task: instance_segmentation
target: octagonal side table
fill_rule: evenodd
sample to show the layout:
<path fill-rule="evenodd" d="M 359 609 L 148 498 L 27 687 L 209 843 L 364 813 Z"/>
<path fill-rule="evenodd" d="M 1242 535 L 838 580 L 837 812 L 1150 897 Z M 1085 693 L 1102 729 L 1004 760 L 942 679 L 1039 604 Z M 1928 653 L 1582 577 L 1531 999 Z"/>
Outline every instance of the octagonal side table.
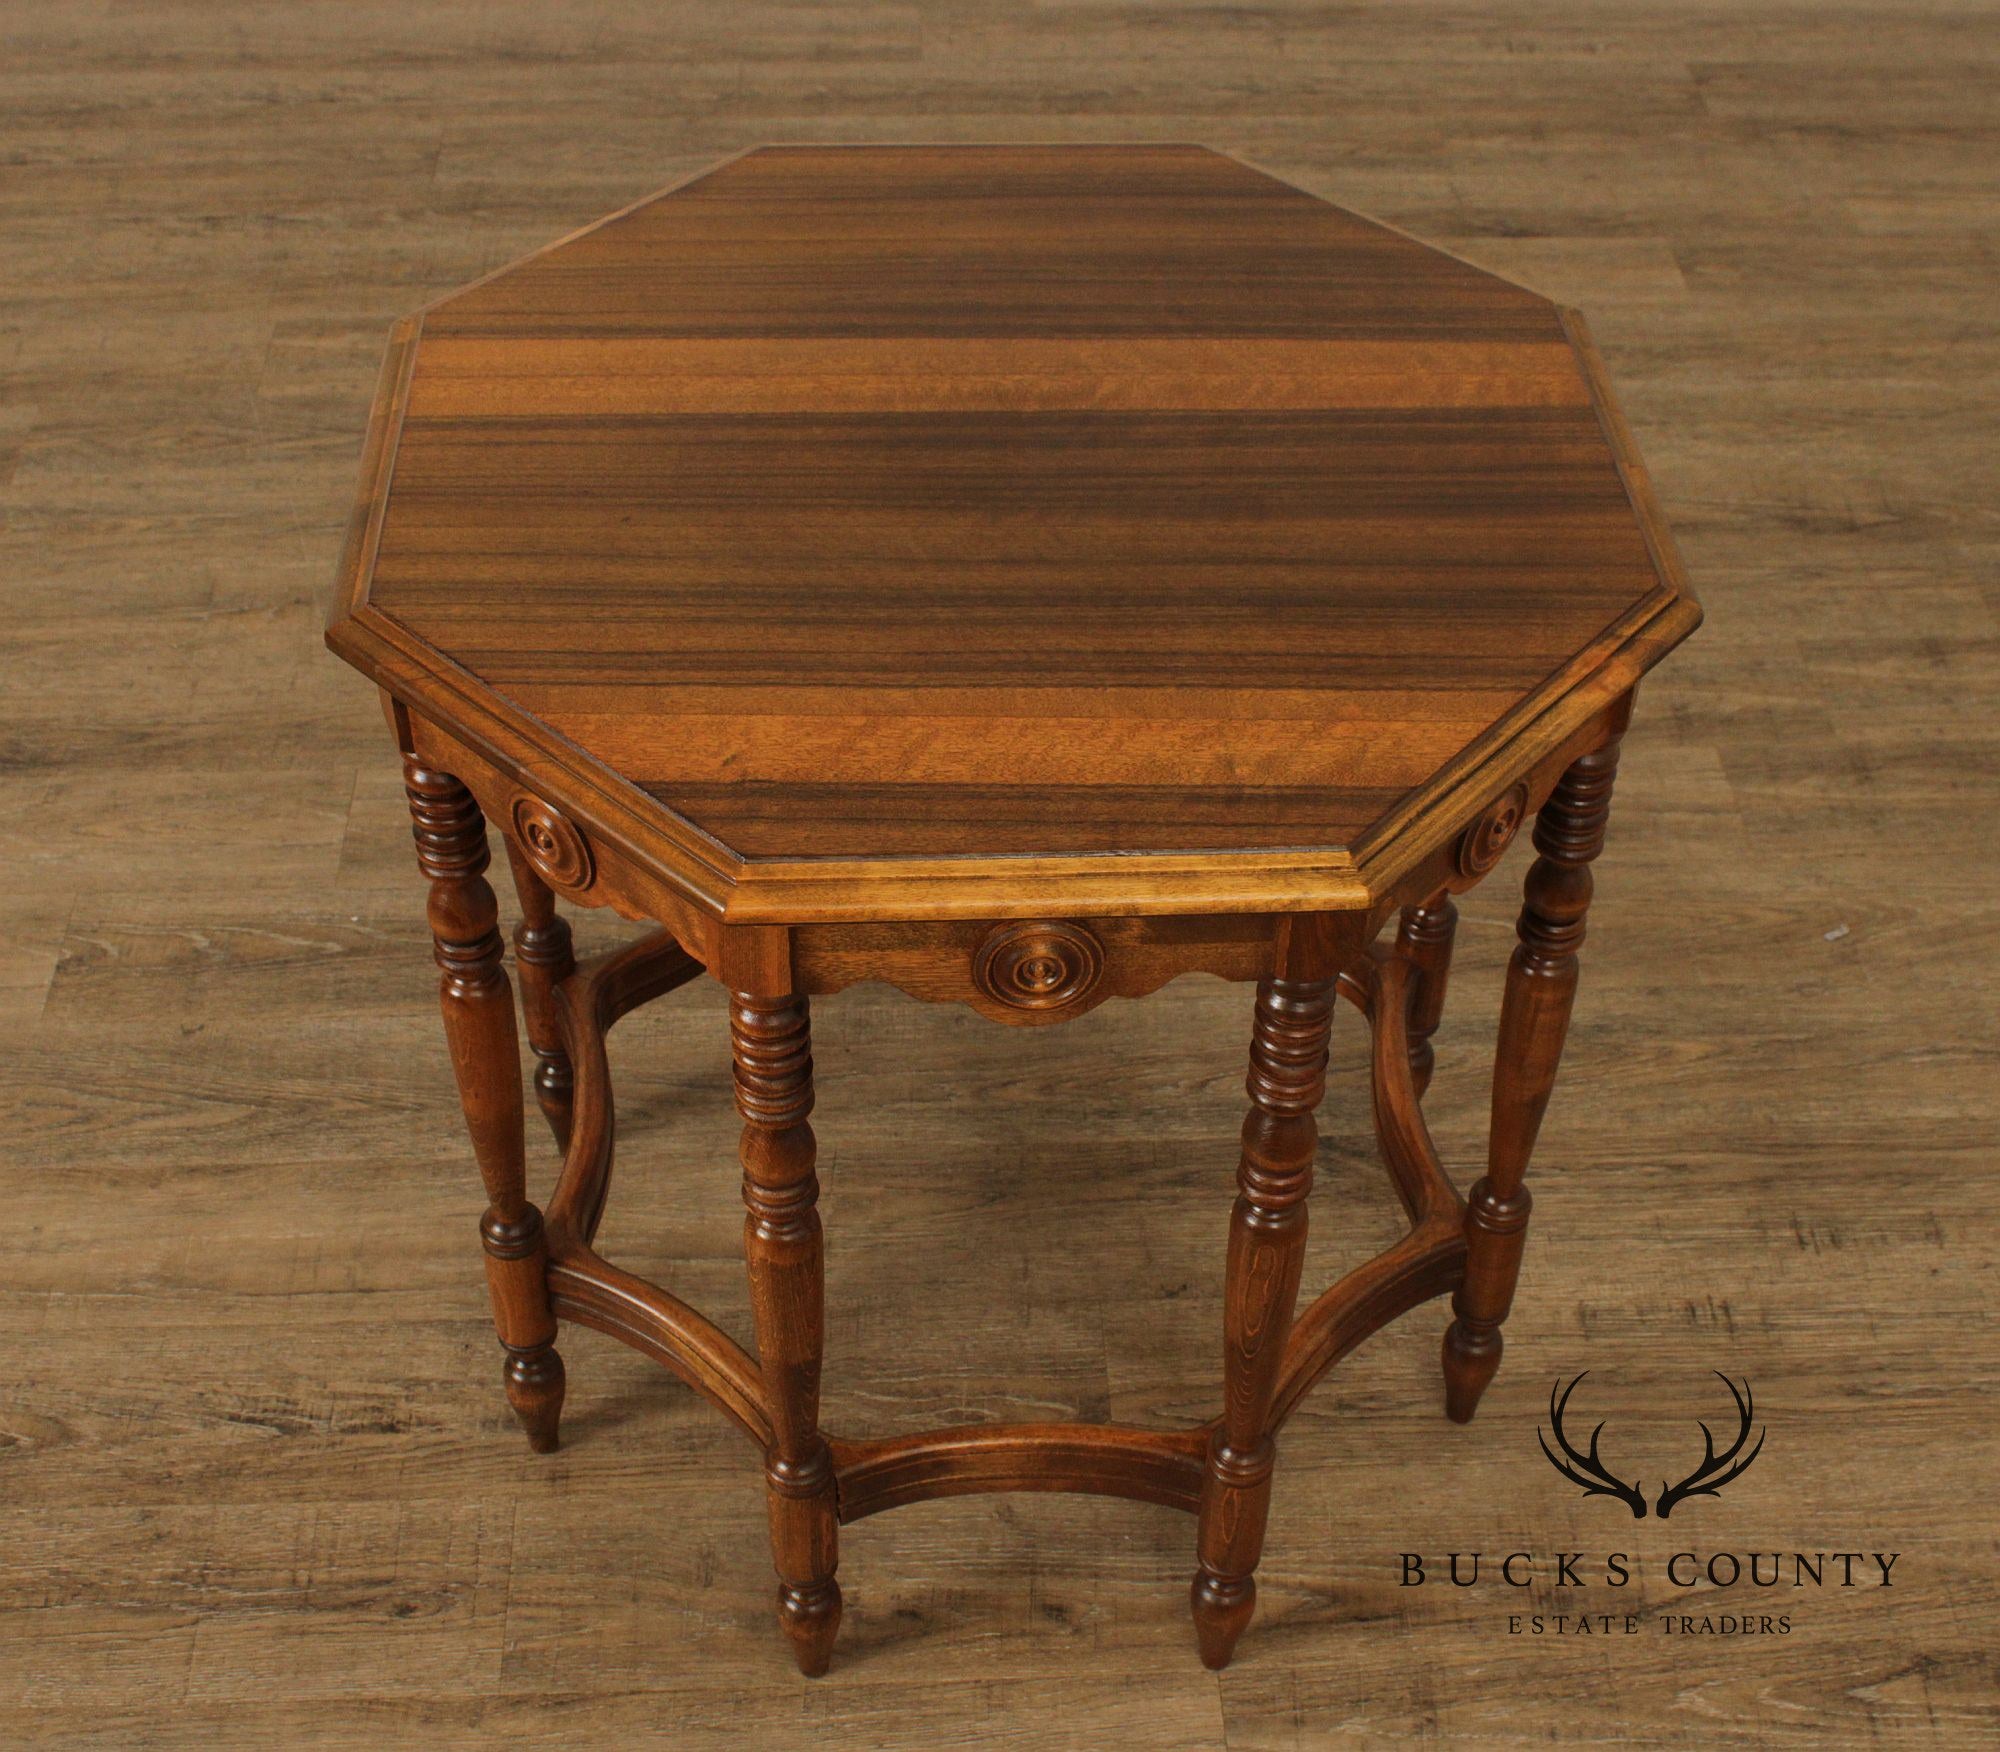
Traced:
<path fill-rule="evenodd" d="M 1325 1371 L 1386 1322 L 1446 1294 L 1445 1410 L 1466 1422 L 1497 1369 L 1530 1206 L 1523 1176 L 1558 1069 L 1619 750 L 1639 677 L 1699 624 L 1696 608 L 1579 318 L 1532 294 L 1202 147 L 764 149 L 728 162 L 439 302 L 398 327 L 378 394 L 330 645 L 379 685 L 403 761 L 438 962 L 446 1037 L 489 1206 L 480 1227 L 510 1401 L 538 1452 L 555 1447 L 565 1384 L 559 1324 L 592 1327 L 655 1356 L 732 1419 L 763 1455 L 781 1624 L 805 1673 L 824 1671 L 839 1623 L 838 1524 L 941 1493 L 1091 1490 L 1171 1505 L 1198 1517 L 1191 1601 L 1203 1661 L 1224 1666 L 1251 1616 L 1280 1427 Z M 883 1439 L 820 1428 L 824 1245 L 817 1210 L 809 1001 L 871 978 L 1014 1025 L 1051 1025 L 1197 970 L 1255 986 L 1245 1119 L 1226 1244 L 1220 1412 L 1198 1428 L 988 1423 Z M 756 1349 L 597 1253 L 615 1125 L 603 1039 L 620 1016 L 705 974 L 727 987 Z M 1462 1197 L 1440 1165 L 1421 1115 L 1450 967 L 1456 895 L 1485 877 L 1529 823 L 1535 852 L 1504 994 L 1486 1171 Z M 1297 1308 L 1329 1027 L 1340 998 L 1367 1018 L 1375 1131 L 1407 1235 Z M 545 1208 L 530 1202 L 516 1014 L 489 865 L 488 824 L 501 834 L 521 908 L 513 943 L 536 1095 L 563 1157 Z M 652 926 L 627 947 L 579 965 L 558 898 Z"/>

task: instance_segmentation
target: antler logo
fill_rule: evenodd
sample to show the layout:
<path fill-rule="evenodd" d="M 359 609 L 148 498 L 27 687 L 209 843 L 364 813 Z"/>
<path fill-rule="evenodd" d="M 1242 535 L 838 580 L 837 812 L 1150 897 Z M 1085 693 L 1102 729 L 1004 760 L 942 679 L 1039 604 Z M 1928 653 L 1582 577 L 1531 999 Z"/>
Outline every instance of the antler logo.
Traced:
<path fill-rule="evenodd" d="M 1635 1519 L 1646 1518 L 1647 1502 L 1637 1481 L 1627 1482 L 1612 1472 L 1599 1455 L 1604 1423 L 1600 1421 L 1592 1432 L 1587 1453 L 1576 1450 L 1563 1431 L 1563 1420 L 1571 1395 L 1589 1371 L 1584 1371 L 1564 1385 L 1558 1380 L 1551 1388 L 1550 1419 L 1557 1451 L 1551 1448 L 1548 1434 L 1537 1429 L 1543 1452 L 1555 1469 L 1589 1495 L 1614 1497 L 1628 1505 Z M 1707 1422 L 1699 1422 L 1704 1438 L 1704 1458 L 1691 1473 L 1674 1485 L 1663 1481 L 1653 1508 L 1660 1520 L 1668 1519 L 1673 1508 L 1693 1496 L 1717 1496 L 1721 1488 L 1743 1474 L 1761 1451 L 1766 1432 L 1760 1429 L 1755 1445 L 1743 1453 L 1753 1419 L 1753 1403 L 1747 1378 L 1741 1389 L 1717 1370 L 1733 1398 L 1739 1418 L 1739 1430 L 1733 1442 L 1719 1454 Z"/>
<path fill-rule="evenodd" d="M 1747 1454 L 1742 1453 L 1752 1422 L 1753 1406 L 1747 1377 L 1741 1390 L 1718 1370 L 1717 1375 L 1728 1387 L 1739 1415 L 1739 1430 L 1732 1444 L 1718 1456 L 1713 1435 L 1705 1421 L 1699 1424 L 1704 1437 L 1705 1454 L 1701 1463 L 1685 1478 L 1671 1487 L 1663 1482 L 1656 1504 L 1656 1513 L 1661 1520 L 1668 1518 L 1673 1507 L 1691 1496 L 1716 1496 L 1722 1487 L 1742 1474 L 1760 1453 L 1766 1431 L 1759 1430 L 1757 1441 Z"/>
<path fill-rule="evenodd" d="M 1562 1420 L 1572 1393 L 1588 1372 L 1584 1371 L 1562 1388 L 1560 1379 L 1552 1385 L 1550 1407 L 1555 1440 L 1567 1460 L 1558 1458 L 1549 1445 L 1548 1436 L 1537 1430 L 1544 1454 L 1562 1475 L 1581 1487 L 1586 1495 L 1614 1496 L 1629 1506 L 1635 1519 L 1644 1519 L 1648 1511 L 1645 1499 L 1636 1483 L 1626 1483 L 1611 1472 L 1599 1458 L 1599 1444 L 1604 1425 L 1601 1420 L 1591 1435 L 1588 1454 L 1580 1453 L 1565 1437 Z"/>

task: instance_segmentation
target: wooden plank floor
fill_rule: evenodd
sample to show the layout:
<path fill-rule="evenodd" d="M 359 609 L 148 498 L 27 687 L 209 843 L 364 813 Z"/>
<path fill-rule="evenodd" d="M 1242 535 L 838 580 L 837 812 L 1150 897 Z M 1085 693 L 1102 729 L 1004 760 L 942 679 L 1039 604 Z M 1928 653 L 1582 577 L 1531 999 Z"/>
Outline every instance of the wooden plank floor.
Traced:
<path fill-rule="evenodd" d="M 1992 504 L 2000 313 L 1994 5 L 1503 0 L 1479 7 L 795 4 L 41 4 L 0 22 L 0 1136 L 0 1743 L 233 1747 L 526 1744 L 1295 1748 L 1362 1743 L 1972 1744 L 1996 1737 L 1996 1224 L 1995 773 L 2000 767 L 2000 550 Z M 1373 1342 L 1327 1384 L 1286 1435 L 1259 1622 L 1219 1679 L 1195 1664 L 1184 1604 L 1193 1528 L 1171 1511 L 1077 1499 L 970 1499 L 898 1511 L 846 1535 L 847 1626 L 829 1679 L 798 1680 L 772 1623 L 757 1470 L 718 1418 L 632 1352 L 575 1334 L 566 1449 L 532 1460 L 502 1405 L 402 803 L 376 703 L 318 639 L 378 351 L 396 313 L 753 140 L 1168 138 L 1223 145 L 1588 310 L 1709 610 L 1709 625 L 1648 690 L 1629 749 L 1506 1367 L 1471 1429 L 1438 1415 L 1436 1309 Z M 856 1431 L 989 1416 L 1191 1417 L 1209 1407 L 1247 997 L 1195 980 L 1051 1032 L 1009 1031 L 867 987 L 820 1008 L 833 1428 Z M 613 1047 L 629 1129 L 605 1245 L 747 1331 L 720 1006 L 706 989 L 629 1024 Z M 1769 1444 L 1747 1477 L 1660 1525 L 1564 1488 L 1535 1449 L 1550 1377 L 1584 1368 L 1614 1451 L 1650 1479 L 1679 1469 L 1724 1369 L 1753 1381 Z M 1431 1108 L 1450 1158 L 1474 1152 L 1519 858 L 1470 903 Z M 1357 1029 L 1343 1031 L 1309 1276 L 1323 1278 L 1394 1232 L 1364 1148 Z M 1398 1552 L 1630 1551 L 1631 1589 L 1398 1587 Z M 1900 1551 L 1890 1590 L 1678 1587 L 1664 1569 L 1674 1551 Z M 1634 1638 L 1509 1637 L 1508 1611 L 1639 1610 Z M 1682 1638 L 1657 1622 L 1745 1608 L 1792 1613 L 1791 1635 Z"/>

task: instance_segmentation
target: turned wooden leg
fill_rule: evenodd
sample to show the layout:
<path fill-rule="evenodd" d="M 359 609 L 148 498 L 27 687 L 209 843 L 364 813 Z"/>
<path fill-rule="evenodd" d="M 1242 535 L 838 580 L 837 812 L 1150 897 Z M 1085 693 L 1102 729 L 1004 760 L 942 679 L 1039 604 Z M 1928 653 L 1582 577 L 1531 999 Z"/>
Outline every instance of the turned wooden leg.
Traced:
<path fill-rule="evenodd" d="M 523 916 L 514 936 L 528 1041 L 537 1061 L 535 1088 L 538 1103 L 561 1150 L 567 1150 L 572 1124 L 574 1089 L 573 1071 L 558 1024 L 555 988 L 576 969 L 570 925 L 556 910 L 553 892 L 510 839 L 506 845 Z"/>
<path fill-rule="evenodd" d="M 766 1458 L 767 1498 L 780 1620 L 802 1672 L 813 1677 L 826 1671 L 840 1618 L 835 1481 L 827 1443 L 817 1424 L 823 1335 L 823 1253 L 811 1114 L 813 1095 L 808 1003 L 802 995 L 768 999 L 737 992 L 731 1010 L 735 1094 L 744 1122 L 740 1148 L 746 1209 L 745 1243 L 756 1337 L 773 1436 Z"/>
<path fill-rule="evenodd" d="M 546 1246 L 540 1210 L 526 1199 L 522 1088 L 512 992 L 505 970 L 495 895 L 485 875 L 489 861 L 484 819 L 469 791 L 455 778 L 405 756 L 405 778 L 420 867 L 430 882 L 428 914 L 439 966 L 444 1027 L 469 1132 L 489 1203 L 480 1226 L 496 1328 L 507 1353 L 504 1376 L 507 1397 L 537 1453 L 555 1449 L 565 1384 L 562 1361 L 553 1346 L 556 1324 L 546 1284 Z"/>
<path fill-rule="evenodd" d="M 1261 1556 L 1276 1448 L 1267 1426 L 1276 1379 L 1294 1308 L 1307 1232 L 1306 1206 L 1316 1146 L 1315 1108 L 1324 1090 L 1334 989 L 1333 981 L 1270 979 L 1258 987 L 1247 1088 L 1252 1104 L 1243 1126 L 1238 1195 L 1231 1216 L 1225 1286 L 1224 1405 L 1221 1421 L 1211 1436 L 1199 1513 L 1198 1568 L 1191 1587 L 1191 1604 L 1202 1661 L 1213 1670 L 1226 1665 L 1255 1608 L 1254 1571 Z"/>
<path fill-rule="evenodd" d="M 1616 740 L 1571 764 L 1538 814 L 1532 838 L 1539 855 L 1530 869 L 1502 1006 L 1493 1091 L 1487 1174 L 1474 1185 L 1466 1209 L 1467 1262 L 1442 1350 L 1447 1414 L 1457 1422 L 1469 1422 L 1502 1357 L 1501 1331 L 1517 1282 L 1531 1203 L 1524 1175 L 1558 1070 L 1578 977 L 1578 956 L 1593 886 L 1590 865 L 1603 846 L 1618 755 Z"/>
<path fill-rule="evenodd" d="M 1408 985 L 1409 1009 L 1407 1029 L 1410 1063 L 1415 1091 L 1420 1098 L 1427 1089 L 1435 1065 L 1432 1038 L 1441 1022 L 1450 968 L 1458 912 L 1449 893 L 1441 891 L 1427 901 L 1407 908 L 1401 913 L 1396 952 L 1415 969 Z"/>

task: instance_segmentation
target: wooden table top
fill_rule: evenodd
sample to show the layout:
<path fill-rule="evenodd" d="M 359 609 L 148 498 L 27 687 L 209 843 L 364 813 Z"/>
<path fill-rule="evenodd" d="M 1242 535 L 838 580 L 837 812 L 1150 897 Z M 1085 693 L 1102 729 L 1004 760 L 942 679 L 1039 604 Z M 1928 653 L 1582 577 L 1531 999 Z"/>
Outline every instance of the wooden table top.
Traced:
<path fill-rule="evenodd" d="M 765 148 L 732 160 L 447 298 L 400 326 L 383 384 L 331 643 L 400 695 L 454 725 L 550 796 L 731 893 L 840 895 L 833 911 L 979 912 L 996 870 L 1025 871 L 1042 903 L 1098 910 L 1125 875 L 1183 885 L 1200 906 L 1335 904 L 1402 842 L 1446 832 L 1510 770 L 1622 693 L 1699 618 L 1578 318 L 1547 300 L 1215 152 L 1190 146 Z"/>

